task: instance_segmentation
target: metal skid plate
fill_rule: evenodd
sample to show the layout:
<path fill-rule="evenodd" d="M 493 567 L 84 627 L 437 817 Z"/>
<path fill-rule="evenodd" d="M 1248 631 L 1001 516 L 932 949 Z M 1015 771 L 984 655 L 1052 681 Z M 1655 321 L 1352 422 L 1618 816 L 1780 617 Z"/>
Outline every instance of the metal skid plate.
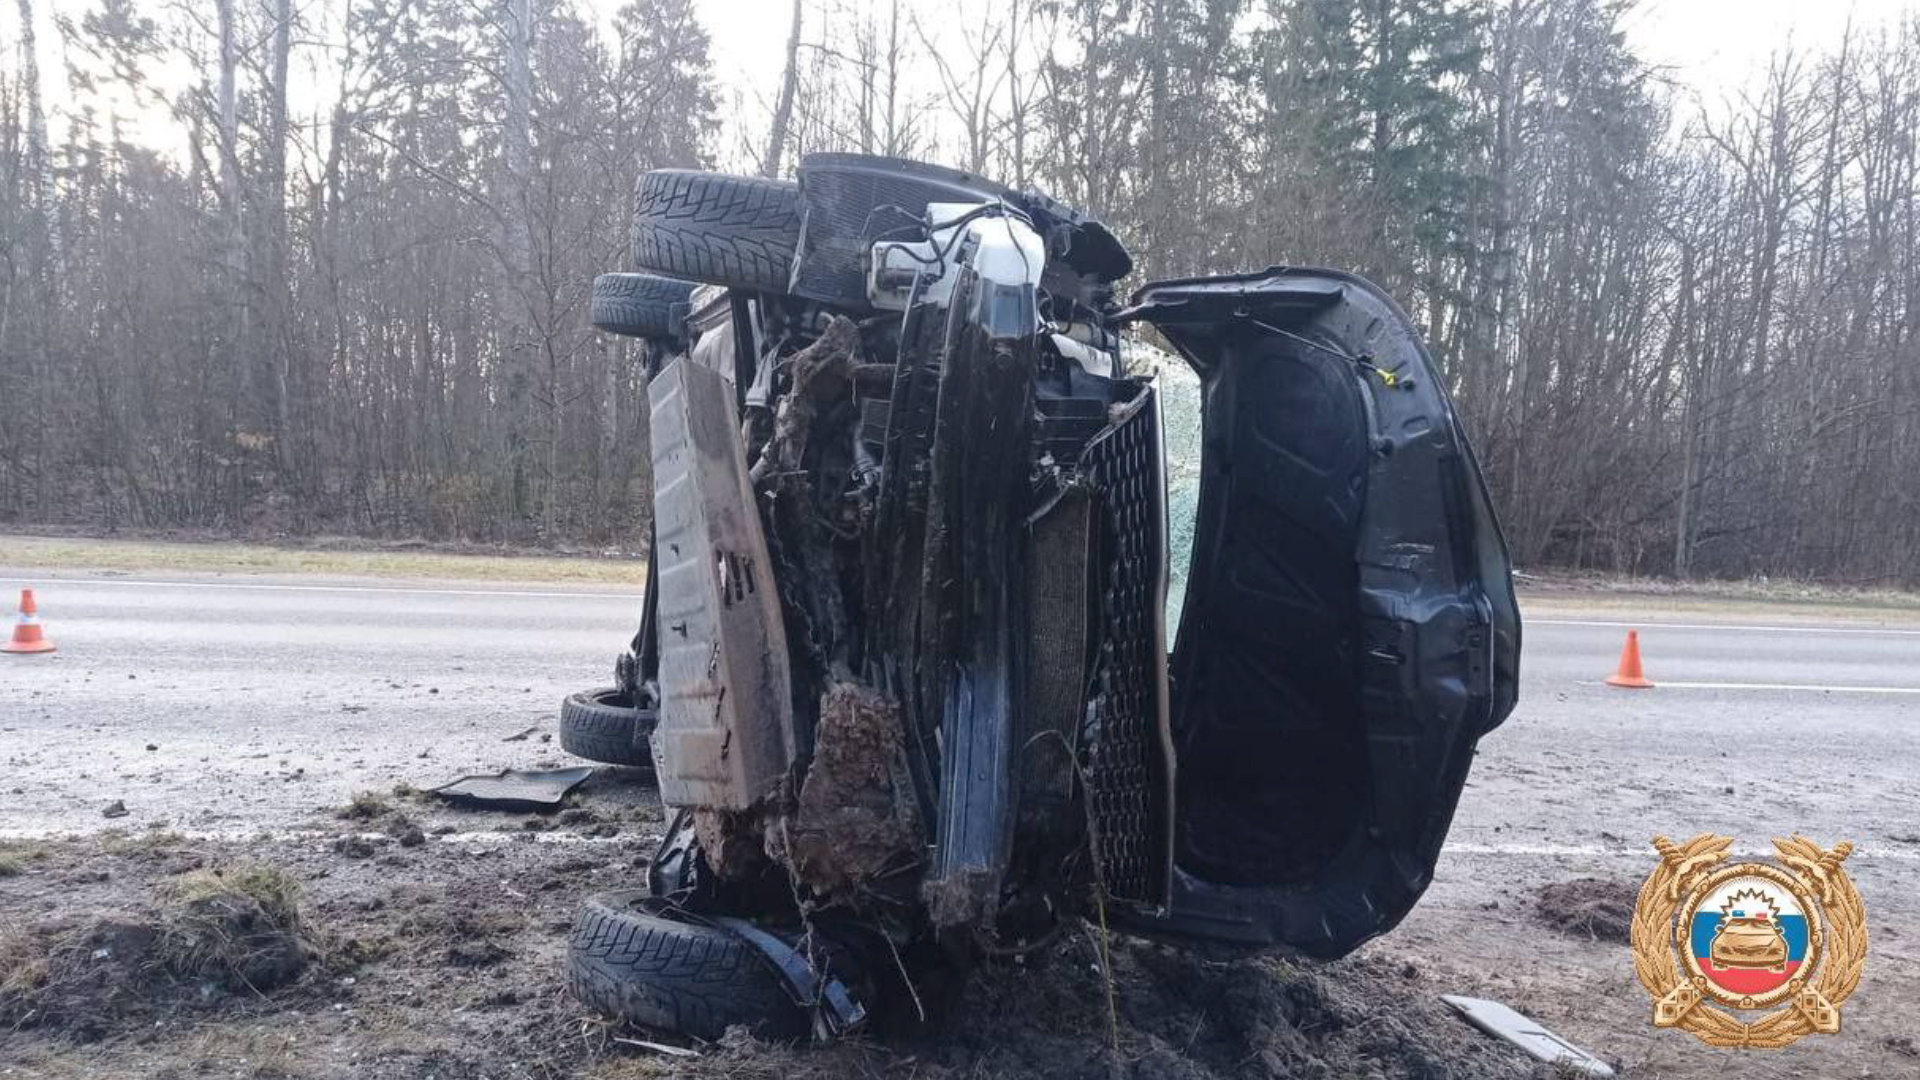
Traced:
<path fill-rule="evenodd" d="M 683 359 L 672 364 L 650 383 L 658 603 L 661 712 L 652 742 L 661 799 L 667 805 L 743 811 L 778 788 L 792 758 L 792 720 L 787 646 L 762 526 L 752 494 L 730 386 L 719 374 Z"/>

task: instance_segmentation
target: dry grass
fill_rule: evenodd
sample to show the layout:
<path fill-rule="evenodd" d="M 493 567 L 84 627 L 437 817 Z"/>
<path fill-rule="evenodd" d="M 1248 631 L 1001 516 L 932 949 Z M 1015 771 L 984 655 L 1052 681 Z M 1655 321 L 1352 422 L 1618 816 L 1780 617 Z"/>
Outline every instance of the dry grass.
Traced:
<path fill-rule="evenodd" d="M 186 836 L 157 826 L 141 832 L 129 832 L 119 829 L 105 829 L 96 834 L 96 839 L 102 852 L 109 855 L 120 856 L 138 855 L 166 850 L 186 843 Z"/>
<path fill-rule="evenodd" d="M 32 993 L 47 982 L 49 971 L 46 950 L 35 942 L 31 934 L 23 930 L 0 933 L 0 1012 L 4 1012 L 6 1001 Z"/>
<path fill-rule="evenodd" d="M 392 808 L 385 798 L 378 793 L 370 790 L 355 793 L 348 804 L 335 811 L 335 816 L 343 820 L 366 821 L 376 819 L 388 813 Z"/>
<path fill-rule="evenodd" d="M 376 547 L 364 541 L 315 541 L 314 546 L 297 547 L 227 542 L 191 542 L 0 535 L 0 565 L 22 569 L 295 575 L 305 574 L 495 582 L 570 583 L 640 587 L 644 582 L 645 562 L 635 556 L 550 555 Z"/>
<path fill-rule="evenodd" d="M 197 870 L 167 882 L 163 895 L 176 903 L 184 904 L 224 895 L 238 895 L 255 901 L 276 924 L 290 929 L 298 926 L 299 883 L 290 876 L 277 868 L 255 863 L 241 863 L 219 868 Z"/>
<path fill-rule="evenodd" d="M 243 863 L 220 868 L 194 871 L 167 883 L 159 892 L 170 902 L 162 923 L 159 951 L 161 962 L 177 976 L 217 979 L 232 989 L 261 990 L 287 982 L 303 969 L 310 947 L 300 922 L 298 883 L 283 871 L 259 864 Z"/>
<path fill-rule="evenodd" d="M 0 878 L 14 877 L 26 873 L 31 865 L 46 860 L 50 855 L 44 847 L 30 843 L 0 841 Z"/>
<path fill-rule="evenodd" d="M 1920 594 L 1878 587 L 1857 587 L 1768 579 L 1733 581 L 1676 581 L 1664 579 L 1590 575 L 1548 571 L 1521 575 L 1519 581 L 1523 608 L 1718 613 L 1735 616 L 1778 612 L 1804 618 L 1910 621 L 1920 619 Z"/>

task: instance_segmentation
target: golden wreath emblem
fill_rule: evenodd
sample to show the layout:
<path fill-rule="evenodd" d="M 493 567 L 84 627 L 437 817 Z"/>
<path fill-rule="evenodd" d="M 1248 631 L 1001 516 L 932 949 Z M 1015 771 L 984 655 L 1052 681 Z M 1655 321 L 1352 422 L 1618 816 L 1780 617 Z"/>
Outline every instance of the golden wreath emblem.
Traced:
<path fill-rule="evenodd" d="M 1733 838 L 1704 833 L 1679 845 L 1659 836 L 1652 841 L 1661 858 L 1640 891 L 1630 931 L 1636 975 L 1652 997 L 1654 1026 L 1686 1030 L 1707 1044 L 1720 1047 L 1779 1048 L 1812 1033 L 1835 1034 L 1841 1029 L 1840 1007 L 1861 979 L 1867 948 L 1867 929 L 1862 898 L 1841 865 L 1854 848 L 1847 841 L 1825 850 L 1803 836 L 1773 840 L 1779 863 L 1725 863 Z"/>

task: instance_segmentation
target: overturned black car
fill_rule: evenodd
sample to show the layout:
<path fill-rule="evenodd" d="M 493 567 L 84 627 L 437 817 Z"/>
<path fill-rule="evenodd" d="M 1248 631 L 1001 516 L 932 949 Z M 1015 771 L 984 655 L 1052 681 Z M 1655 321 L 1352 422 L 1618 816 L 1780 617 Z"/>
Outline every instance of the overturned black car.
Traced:
<path fill-rule="evenodd" d="M 842 1033 L 899 1004 L 924 1014 L 942 973 L 1042 947 L 1090 914 L 1125 932 L 1212 948 L 1336 957 L 1398 924 L 1428 884 L 1477 744 L 1515 705 L 1520 630 L 1507 557 L 1478 469 L 1428 355 L 1395 302 L 1351 274 L 1304 269 L 1152 282 L 1116 300 L 1132 260 L 1103 225 L 1044 196 L 916 162 L 829 153 L 804 159 L 797 184 L 685 171 L 648 173 L 637 190 L 630 272 L 595 281 L 595 324 L 648 340 L 655 528 L 644 620 L 589 733 L 617 760 L 650 751 L 663 801 L 678 811 L 642 889 L 591 898 L 570 940 L 570 984 L 586 1002 L 647 1025 L 708 1039 L 739 1023 L 773 1038 Z M 1161 385 L 1137 360 L 1154 333 L 1197 375 L 1201 435 L 1183 596 L 1169 605 L 1171 550 Z"/>

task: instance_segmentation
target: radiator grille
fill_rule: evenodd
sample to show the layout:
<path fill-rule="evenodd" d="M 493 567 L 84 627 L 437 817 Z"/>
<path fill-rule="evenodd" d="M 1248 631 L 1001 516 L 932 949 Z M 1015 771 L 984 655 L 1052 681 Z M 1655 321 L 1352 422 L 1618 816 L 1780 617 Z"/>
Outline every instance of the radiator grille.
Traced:
<path fill-rule="evenodd" d="M 1087 447 L 1081 463 L 1097 494 L 1103 522 L 1101 624 L 1096 674 L 1081 741 L 1088 770 L 1088 795 L 1104 887 L 1113 898 L 1156 904 L 1163 895 L 1167 849 L 1165 761 L 1158 723 L 1162 714 L 1164 632 L 1159 620 L 1164 599 L 1165 545 L 1158 408 L 1150 396 L 1130 416 Z"/>

